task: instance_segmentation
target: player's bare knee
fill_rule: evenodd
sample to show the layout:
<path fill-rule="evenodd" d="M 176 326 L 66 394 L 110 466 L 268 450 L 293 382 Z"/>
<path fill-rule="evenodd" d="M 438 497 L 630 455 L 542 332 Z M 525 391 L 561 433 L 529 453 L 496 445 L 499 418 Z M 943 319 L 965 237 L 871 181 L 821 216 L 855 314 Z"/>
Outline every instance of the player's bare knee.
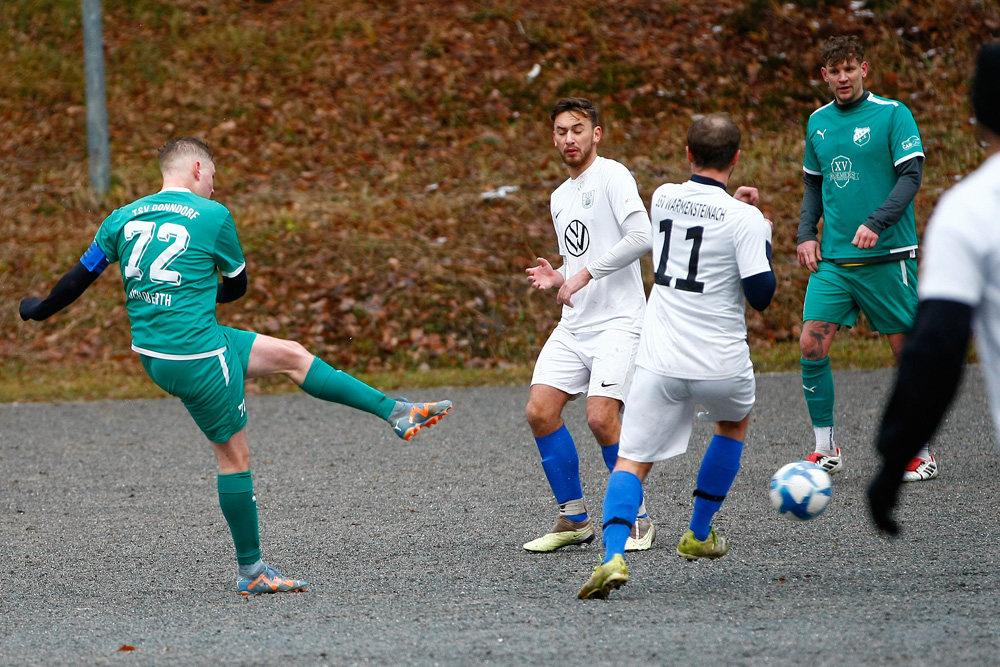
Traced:
<path fill-rule="evenodd" d="M 529 399 L 525 411 L 527 421 L 533 433 L 534 437 L 543 437 L 557 430 L 561 425 L 561 417 L 559 412 L 555 412 L 547 405 L 540 401 Z"/>
<path fill-rule="evenodd" d="M 839 327 L 833 324 L 808 321 L 804 324 L 800 337 L 800 350 L 803 358 L 807 360 L 818 361 L 828 356 L 833 337 Z"/>
<path fill-rule="evenodd" d="M 815 341 L 806 337 L 804 332 L 801 338 L 800 336 L 800 350 L 802 358 L 811 361 L 817 361 L 823 358 L 822 346 L 817 344 Z"/>
<path fill-rule="evenodd" d="M 749 421 L 749 414 L 738 422 L 727 422 L 725 421 L 717 422 L 715 432 L 719 435 L 742 442 L 744 441 Z"/>
<path fill-rule="evenodd" d="M 306 373 L 311 365 L 314 357 L 305 347 L 296 341 L 282 340 L 280 343 L 280 359 L 279 366 L 285 374 L 293 375 Z"/>
<path fill-rule="evenodd" d="M 587 416 L 588 424 L 598 443 L 602 446 L 609 446 L 619 442 L 621 430 L 621 423 L 620 412 L 616 409 L 614 410 L 588 410 Z"/>

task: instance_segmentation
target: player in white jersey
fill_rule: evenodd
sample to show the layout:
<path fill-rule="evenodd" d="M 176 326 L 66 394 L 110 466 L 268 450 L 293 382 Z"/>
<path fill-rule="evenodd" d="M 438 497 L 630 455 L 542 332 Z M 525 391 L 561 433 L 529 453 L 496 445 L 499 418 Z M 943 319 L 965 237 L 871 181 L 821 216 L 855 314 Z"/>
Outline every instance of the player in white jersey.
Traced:
<path fill-rule="evenodd" d="M 598 109 L 584 98 L 568 98 L 557 103 L 551 115 L 554 142 L 571 176 L 551 195 L 551 213 L 563 262 L 557 271 L 543 258 L 526 272 L 532 285 L 541 290 L 558 289 L 557 302 L 563 305 L 561 320 L 543 347 L 536 363 L 525 414 L 540 452 L 543 468 L 559 507 L 559 517 L 552 531 L 523 545 L 526 550 L 547 553 L 568 545 L 586 544 L 594 540 L 594 531 L 584 502 L 577 449 L 560 414 L 568 401 L 581 394 L 587 393 L 587 418 L 610 471 L 617 460 L 621 409 L 631 380 L 645 303 L 645 294 L 638 259 L 650 249 L 650 222 L 633 176 L 621 163 L 597 156 L 597 147 L 602 135 Z M 630 550 L 649 549 L 656 532 L 643 506 L 628 545 Z"/>
<path fill-rule="evenodd" d="M 972 105 L 989 157 L 976 171 L 942 196 L 929 222 L 924 238 L 924 254 L 920 271 L 919 302 L 915 323 L 901 354 L 897 379 L 883 418 L 877 445 L 883 462 L 868 491 L 870 507 L 875 524 L 892 535 L 899 531 L 891 514 L 897 502 L 902 470 L 917 450 L 932 436 L 951 402 L 959 384 L 970 337 L 973 329 L 989 394 L 989 402 L 995 426 L 1000 432 L 1000 227 L 996 224 L 1000 203 L 1000 41 L 981 48 L 972 82 Z"/>
<path fill-rule="evenodd" d="M 654 463 L 686 452 L 697 405 L 705 409 L 698 417 L 716 423 L 715 434 L 706 451 L 697 477 L 692 519 L 676 550 L 679 555 L 690 560 L 722 557 L 728 550 L 728 542 L 710 526 L 738 471 L 751 407 L 755 401 L 755 380 L 746 337 L 745 300 L 760 311 L 768 307 L 777 285 L 771 265 L 771 226 L 758 209 L 727 194 L 726 186 L 739 157 L 740 130 L 726 114 L 713 114 L 696 121 L 689 130 L 687 154 L 692 167 L 692 179 L 682 184 L 665 184 L 656 190 L 652 199 L 654 285 L 646 310 L 633 384 L 628 395 L 623 420 L 619 458 L 609 480 L 603 509 L 605 558 L 578 594 L 581 599 L 602 598 L 628 581 L 629 573 L 622 553 L 643 494 L 642 482 Z"/>

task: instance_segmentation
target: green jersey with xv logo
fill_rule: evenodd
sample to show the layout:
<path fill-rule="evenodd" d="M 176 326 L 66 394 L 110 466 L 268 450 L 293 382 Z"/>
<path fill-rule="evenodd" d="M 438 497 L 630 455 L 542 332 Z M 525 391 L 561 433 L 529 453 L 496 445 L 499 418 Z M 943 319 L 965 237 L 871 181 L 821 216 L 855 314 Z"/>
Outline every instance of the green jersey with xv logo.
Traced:
<path fill-rule="evenodd" d="M 215 316 L 218 273 L 229 278 L 238 275 L 246 265 L 232 216 L 226 207 L 183 188 L 167 188 L 160 192 L 140 199 L 115 211 L 104 220 L 94 240 L 110 262 L 120 261 L 133 339 L 132 349 L 146 356 L 170 359 L 196 359 L 215 355 L 226 346 Z"/>
<path fill-rule="evenodd" d="M 916 249 L 917 242 L 912 200 L 899 221 L 883 230 L 876 245 L 869 249 L 860 249 L 852 245 L 857 229 L 885 202 L 897 181 L 896 165 L 924 154 L 918 128 L 909 109 L 900 102 L 865 93 L 865 97 L 845 109 L 832 102 L 816 110 L 809 119 L 803 169 L 806 173 L 822 177 L 822 198 L 824 223 L 821 240 L 821 252 L 824 259 L 877 257 L 901 250 Z"/>

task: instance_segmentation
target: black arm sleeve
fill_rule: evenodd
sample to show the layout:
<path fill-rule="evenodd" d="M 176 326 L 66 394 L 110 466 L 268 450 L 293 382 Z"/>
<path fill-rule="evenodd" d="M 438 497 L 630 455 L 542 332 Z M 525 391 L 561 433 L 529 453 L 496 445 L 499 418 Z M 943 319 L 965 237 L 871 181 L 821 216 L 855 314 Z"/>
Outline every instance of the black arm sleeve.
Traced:
<path fill-rule="evenodd" d="M 245 295 L 248 287 L 248 282 L 246 270 L 245 269 L 238 274 L 232 277 L 223 277 L 222 281 L 218 284 L 217 299 L 217 303 L 226 303 L 234 301 Z"/>
<path fill-rule="evenodd" d="M 864 225 L 879 235 L 887 228 L 898 221 L 916 195 L 922 183 L 922 166 L 924 158 L 918 156 L 896 165 L 898 179 L 885 202 L 869 216 Z"/>
<path fill-rule="evenodd" d="M 755 309 L 759 311 L 765 310 L 769 305 L 773 297 L 776 287 L 776 280 L 773 270 L 748 277 L 742 280 L 744 293 L 748 303 Z"/>
<path fill-rule="evenodd" d="M 882 467 L 869 488 L 869 501 L 873 519 L 880 528 L 894 535 L 899 529 L 890 516 L 896 503 L 906 465 L 932 436 L 946 412 L 958 388 L 970 339 L 973 309 L 969 305 L 947 300 L 927 300 L 920 303 L 912 332 L 908 336 L 900 359 L 896 382 L 884 413 L 876 447 L 882 459 Z"/>
<path fill-rule="evenodd" d="M 741 282 L 747 302 L 756 310 L 763 311 L 769 306 L 776 289 L 776 278 L 773 271 L 772 256 L 772 245 L 768 242 L 765 247 L 766 254 L 771 270 L 744 278 Z"/>
<path fill-rule="evenodd" d="M 823 214 L 822 190 L 823 176 L 804 173 L 803 180 L 805 184 L 805 189 L 800 214 L 800 219 L 796 243 L 800 244 L 809 240 L 818 241 L 818 223 Z"/>
<path fill-rule="evenodd" d="M 75 301 L 100 275 L 100 271 L 91 272 L 83 264 L 78 262 L 75 266 L 66 273 L 55 285 L 46 299 L 28 298 L 22 300 L 19 307 L 19 314 L 22 320 L 36 320 L 41 321 L 46 319 Z"/>

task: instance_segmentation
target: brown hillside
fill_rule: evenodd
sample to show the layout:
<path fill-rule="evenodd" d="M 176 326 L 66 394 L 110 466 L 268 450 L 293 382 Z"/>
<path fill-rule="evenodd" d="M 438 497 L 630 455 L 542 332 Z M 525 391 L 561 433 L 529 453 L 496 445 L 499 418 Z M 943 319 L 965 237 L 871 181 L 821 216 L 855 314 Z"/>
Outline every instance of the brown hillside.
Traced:
<path fill-rule="evenodd" d="M 794 263 L 804 121 L 828 97 L 816 58 L 817 42 L 834 33 L 860 33 L 869 46 L 870 90 L 906 102 L 920 125 L 929 159 L 916 213 L 922 225 L 943 189 L 982 160 L 968 118 L 966 79 L 977 45 L 1000 35 L 1000 10 L 994 2 L 930 1 L 687 3 L 660 0 L 535 2 L 316 2 L 105 1 L 104 30 L 114 185 L 104 202 L 89 192 L 79 1 L 11 1 L 0 5 L 2 151 L 0 174 L 4 236 L 0 259 L 0 355 L 22 362 L 26 374 L 39 359 L 75 363 L 130 356 L 119 277 L 112 268 L 77 304 L 44 324 L 22 324 L 15 312 L 20 297 L 41 294 L 80 257 L 107 211 L 160 187 L 154 151 L 172 134 L 198 134 L 214 144 L 219 168 L 216 198 L 230 207 L 241 230 L 252 286 L 247 298 L 219 308 L 221 321 L 299 340 L 341 367 L 366 371 L 529 362 L 559 315 L 552 296 L 530 292 L 523 271 L 538 255 L 557 260 L 547 196 L 566 175 L 551 144 L 548 110 L 558 97 L 578 93 L 596 100 L 605 110 L 603 152 L 633 169 L 645 198 L 664 180 L 685 179 L 684 134 L 693 114 L 722 110 L 732 113 L 745 131 L 744 154 L 733 183 L 759 186 L 765 213 L 775 220 L 779 293 L 773 310 L 751 318 L 753 344 L 796 338 L 806 273 Z M 482 194 L 505 185 L 520 188 L 504 198 L 484 199 Z"/>

